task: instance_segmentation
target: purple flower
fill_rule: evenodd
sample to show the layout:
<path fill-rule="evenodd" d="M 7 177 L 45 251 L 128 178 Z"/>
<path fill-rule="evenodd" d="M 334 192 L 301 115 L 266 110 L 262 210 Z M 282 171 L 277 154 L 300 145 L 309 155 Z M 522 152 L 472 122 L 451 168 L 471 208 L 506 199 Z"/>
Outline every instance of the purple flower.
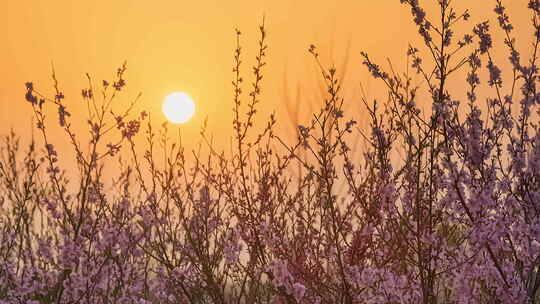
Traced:
<path fill-rule="evenodd" d="M 489 70 L 489 80 L 488 82 L 490 86 L 502 86 L 501 71 L 497 66 L 493 64 L 493 63 L 490 59 L 487 66 Z"/>
<path fill-rule="evenodd" d="M 411 67 L 416 69 L 418 74 L 419 72 L 420 74 L 421 62 L 422 64 L 422 59 L 418 57 L 415 57 L 413 60 L 413 62 L 411 66 Z"/>
<path fill-rule="evenodd" d="M 37 97 L 32 94 L 32 90 L 28 89 L 25 95 L 25 99 L 29 102 L 33 104 L 37 104 L 38 100 Z"/>
<path fill-rule="evenodd" d="M 528 8 L 535 11 L 538 14 L 540 14 L 540 0 L 530 0 L 528 4 Z"/>
<path fill-rule="evenodd" d="M 479 43 L 479 49 L 481 54 L 483 54 L 487 52 L 492 46 L 492 41 L 491 36 L 489 33 L 489 23 L 486 21 L 475 26 L 473 30 L 474 33 L 478 36 L 480 40 Z"/>
<path fill-rule="evenodd" d="M 66 116 L 70 116 L 72 115 L 68 112 L 66 110 L 65 106 L 60 104 L 58 107 L 59 123 L 60 126 L 64 127 L 66 123 Z"/>
<path fill-rule="evenodd" d="M 133 120 L 129 121 L 122 132 L 122 135 L 127 138 L 130 138 L 137 134 L 140 128 L 140 122 L 137 120 Z"/>
<path fill-rule="evenodd" d="M 293 284 L 293 295 L 297 302 L 300 302 L 303 297 L 304 297 L 306 290 L 305 286 L 300 283 L 296 282 L 298 283 Z"/>

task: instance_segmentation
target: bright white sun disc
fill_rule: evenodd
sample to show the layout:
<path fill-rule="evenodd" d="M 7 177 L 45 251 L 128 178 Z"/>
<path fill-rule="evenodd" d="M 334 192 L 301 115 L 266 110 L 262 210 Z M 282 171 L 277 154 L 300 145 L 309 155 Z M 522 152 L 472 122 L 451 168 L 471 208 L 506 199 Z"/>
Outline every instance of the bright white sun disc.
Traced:
<path fill-rule="evenodd" d="M 195 112 L 195 105 L 191 97 L 187 94 L 180 92 L 176 92 L 178 93 L 173 93 L 165 97 L 162 108 L 164 114 L 168 120 L 174 123 L 185 123 L 191 119 Z"/>

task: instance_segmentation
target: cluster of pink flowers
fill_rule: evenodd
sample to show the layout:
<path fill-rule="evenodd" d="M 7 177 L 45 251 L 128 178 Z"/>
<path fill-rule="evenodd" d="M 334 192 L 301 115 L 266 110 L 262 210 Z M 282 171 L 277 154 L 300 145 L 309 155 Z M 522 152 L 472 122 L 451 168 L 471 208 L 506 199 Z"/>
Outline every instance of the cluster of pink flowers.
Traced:
<path fill-rule="evenodd" d="M 245 97 L 242 91 L 240 31 L 237 35 L 233 86 L 235 95 L 233 126 L 235 142 L 233 154 L 217 152 L 202 131 L 208 154 L 187 155 L 179 142 L 171 142 L 166 123 L 156 134 L 146 112 L 131 117 L 136 100 L 126 105 L 126 111 L 116 114 L 110 104 L 122 96 L 126 83 L 123 77 L 126 65 L 117 70 L 116 79 L 94 87 L 89 76 L 88 88 L 82 90 L 83 102 L 91 103 L 88 122 L 90 139 L 88 147 L 82 147 L 70 122 L 69 105 L 54 76 L 56 94 L 53 99 L 44 98 L 29 81 L 25 98 L 33 107 L 43 145 L 33 143 L 23 152 L 15 133 L 5 136 L 0 147 L 0 304 L 31 303 L 462 303 L 540 303 L 540 93 L 536 90 L 540 77 L 536 61 L 540 42 L 540 1 L 529 0 L 534 32 L 532 54 L 519 53 L 511 20 L 501 0 L 494 0 L 494 12 L 506 42 L 497 52 L 507 51 L 511 70 L 507 74 L 495 60 L 490 22 L 477 24 L 458 41 L 455 37 L 456 23 L 472 18 L 466 10 L 459 15 L 450 1 L 439 0 L 440 14 L 432 17 L 417 0 L 400 0 L 409 10 L 425 45 L 408 48 L 407 56 L 416 76 L 387 71 L 362 52 L 363 63 L 375 78 L 387 85 L 385 103 L 364 101 L 369 124 L 358 129 L 343 108 L 340 82 L 336 68 L 324 69 L 314 45 L 309 50 L 319 65 L 326 85 L 323 107 L 308 121 L 298 122 L 297 138 L 280 137 L 274 133 L 275 116 L 258 135 L 252 127 L 260 97 L 267 48 L 264 24 L 260 29 L 259 51 L 255 59 L 251 89 Z M 76 156 L 77 170 L 65 168 L 43 119 L 50 103 L 57 109 L 59 126 L 64 130 Z M 466 104 L 456 99 L 447 83 L 465 69 Z M 413 76 L 425 80 L 425 88 L 413 87 Z M 364 138 L 362 153 L 355 148 L 353 138 Z M 115 173 L 112 184 L 104 172 L 109 169 Z M 489 91 L 490 96 L 479 96 L 479 88 Z M 421 55 L 430 55 L 433 66 Z"/>

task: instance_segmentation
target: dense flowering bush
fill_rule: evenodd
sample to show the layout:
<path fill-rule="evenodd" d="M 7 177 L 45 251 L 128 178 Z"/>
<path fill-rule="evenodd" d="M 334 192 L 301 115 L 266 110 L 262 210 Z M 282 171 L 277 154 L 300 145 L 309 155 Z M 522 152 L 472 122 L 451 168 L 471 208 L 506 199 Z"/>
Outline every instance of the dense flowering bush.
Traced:
<path fill-rule="evenodd" d="M 112 106 L 125 87 L 125 65 L 118 69 L 115 80 L 95 85 L 90 77 L 81 95 L 88 105 L 89 144 L 83 146 L 70 121 L 71 115 L 55 77 L 55 97 L 47 99 L 29 82 L 25 98 L 33 107 L 44 150 L 32 143 L 24 154 L 15 134 L 4 136 L 0 152 L 0 303 L 493 303 L 540 303 L 540 147 L 537 51 L 540 40 L 540 1 L 529 0 L 533 29 L 531 55 L 525 61 L 516 48 L 512 25 L 501 0 L 494 1 L 497 24 L 506 37 L 500 52 L 507 50 L 512 76 L 505 81 L 493 55 L 492 24 L 485 22 L 477 25 L 461 39 L 456 39 L 455 24 L 469 19 L 469 12 L 457 13 L 447 0 L 439 0 L 440 16 L 429 17 L 417 0 L 401 0 L 410 10 L 432 64 L 424 62 L 421 51 L 412 45 L 407 52 L 408 62 L 426 85 L 422 88 L 413 85 L 412 75 L 386 71 L 362 52 L 363 64 L 387 87 L 388 99 L 382 103 L 364 101 L 370 125 L 360 128 L 343 113 L 340 82 L 334 68 L 326 69 L 319 61 L 315 45 L 308 49 L 320 66 L 327 90 L 323 106 L 310 120 L 299 124 L 295 141 L 274 134 L 274 115 L 259 135 L 252 130 L 260 94 L 267 49 L 265 29 L 263 25 L 249 95 L 242 95 L 240 32 L 234 59 L 234 151 L 230 155 L 213 150 L 211 139 L 202 134 L 209 152 L 188 157 L 179 142 L 171 142 L 166 124 L 156 132 L 145 112 L 133 116 L 134 101 L 119 112 Z M 77 168 L 65 168 L 50 138 L 44 114 L 53 106 L 76 158 Z M 466 102 L 453 98 L 447 82 L 460 71 L 465 77 Z M 489 95 L 481 101 L 478 95 L 484 75 Z M 363 137 L 364 153 L 351 148 L 350 142 Z M 111 184 L 105 171 L 112 166 L 118 173 Z"/>

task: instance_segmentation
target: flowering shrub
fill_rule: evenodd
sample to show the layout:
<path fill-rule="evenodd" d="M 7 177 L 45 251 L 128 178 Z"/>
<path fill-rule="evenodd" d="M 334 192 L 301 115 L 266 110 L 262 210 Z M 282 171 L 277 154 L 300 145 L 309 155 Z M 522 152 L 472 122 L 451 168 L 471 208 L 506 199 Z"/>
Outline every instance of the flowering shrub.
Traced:
<path fill-rule="evenodd" d="M 134 101 L 117 113 L 112 105 L 125 88 L 125 65 L 118 69 L 115 80 L 95 85 L 90 77 L 81 97 L 88 103 L 89 144 L 82 146 L 71 124 L 69 108 L 53 73 L 56 93 L 52 100 L 42 95 L 29 81 L 25 98 L 32 105 L 45 149 L 38 149 L 33 141 L 24 154 L 15 133 L 4 137 L 0 152 L 0 303 L 443 303 L 540 303 L 540 148 L 537 52 L 540 41 L 540 1 L 530 0 L 528 6 L 532 14 L 533 44 L 531 57 L 525 61 L 517 50 L 512 25 L 501 0 L 495 1 L 495 15 L 505 38 L 503 49 L 508 51 L 512 77 L 503 82 L 503 72 L 494 59 L 490 22 L 479 23 L 460 39 L 456 39 L 455 24 L 469 19 L 469 12 L 458 13 L 447 0 L 439 0 L 440 15 L 431 19 L 416 0 L 401 0 L 409 9 L 425 46 L 408 48 L 407 60 L 426 85 L 423 89 L 412 84 L 413 75 L 386 71 L 362 52 L 363 65 L 387 87 L 388 98 L 383 104 L 363 100 L 370 124 L 362 129 L 342 111 L 341 87 L 335 68 L 324 69 L 315 46 L 308 48 L 322 71 L 327 90 L 322 108 L 300 126 L 295 141 L 274 134 L 274 115 L 259 135 L 252 130 L 260 95 L 267 49 L 265 26 L 260 27 L 259 49 L 253 69 L 253 82 L 246 97 L 242 89 L 240 31 L 234 58 L 234 150 L 231 156 L 214 150 L 203 130 L 202 136 L 209 148 L 207 156 L 196 152 L 191 162 L 179 143 L 170 141 L 166 123 L 156 134 L 145 112 L 133 115 Z M 44 114 L 50 106 L 56 107 L 59 126 L 64 130 L 76 156 L 76 169 L 62 167 L 61 157 L 50 140 Z M 466 101 L 455 100 L 447 84 L 458 71 L 466 72 Z M 484 69 L 491 95 L 481 102 L 478 94 Z M 355 136 L 363 138 L 365 146 L 363 154 L 349 147 Z M 113 167 L 119 172 L 113 183 L 106 182 L 105 169 Z M 421 48 L 431 57 L 432 63 L 424 63 Z M 422 110 L 421 104 L 430 104 L 432 108 Z M 142 130 L 146 143 L 140 143 Z"/>

